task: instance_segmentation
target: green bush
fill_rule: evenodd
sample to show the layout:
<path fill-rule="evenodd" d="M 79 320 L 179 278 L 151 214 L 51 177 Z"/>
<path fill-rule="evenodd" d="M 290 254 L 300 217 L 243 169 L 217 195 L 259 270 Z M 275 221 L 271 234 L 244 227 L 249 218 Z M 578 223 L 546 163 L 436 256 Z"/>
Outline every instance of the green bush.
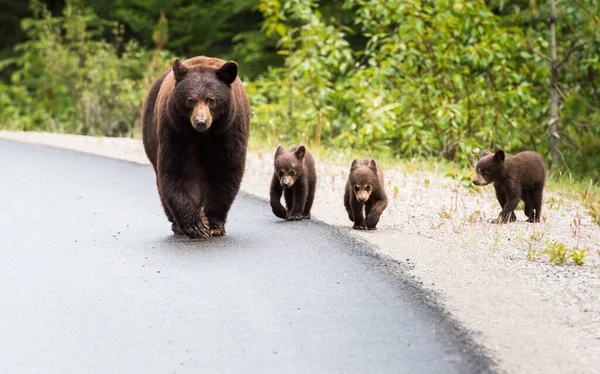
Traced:
<path fill-rule="evenodd" d="M 17 57 L 9 61 L 18 67 L 11 77 L 11 85 L 0 85 L 0 102 L 9 104 L 0 107 L 3 127 L 13 129 L 76 133 L 80 134 L 114 136 L 130 135 L 139 125 L 140 111 L 149 84 L 168 63 L 168 53 L 159 51 L 155 54 L 151 51 L 142 50 L 134 40 L 122 45 L 122 27 L 115 23 L 100 19 L 88 8 L 83 8 L 78 1 L 69 0 L 61 17 L 52 17 L 48 10 L 38 1 L 31 2 L 35 17 L 22 20 L 22 25 L 28 36 L 28 41 L 16 46 Z M 104 39 L 108 34 L 112 44 Z"/>

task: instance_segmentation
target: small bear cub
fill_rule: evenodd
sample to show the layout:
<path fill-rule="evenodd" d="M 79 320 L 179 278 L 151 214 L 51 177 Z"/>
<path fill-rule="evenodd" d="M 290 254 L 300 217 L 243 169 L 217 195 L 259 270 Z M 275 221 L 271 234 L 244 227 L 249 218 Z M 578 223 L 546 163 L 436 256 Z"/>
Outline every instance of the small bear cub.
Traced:
<path fill-rule="evenodd" d="M 276 149 L 274 160 L 274 173 L 272 179 L 270 190 L 270 204 L 273 212 L 277 217 L 291 221 L 306 219 L 310 219 L 311 215 L 310 212 L 313 204 L 317 179 L 315 167 L 315 163 L 313 157 L 306 147 L 301 145 L 293 147 L 287 150 L 280 146 Z M 284 197 L 287 209 L 282 206 L 281 201 L 282 193 Z"/>
<path fill-rule="evenodd" d="M 524 203 L 524 213 L 528 217 L 527 222 L 540 222 L 543 191 L 545 181 L 546 171 L 545 164 L 541 156 L 535 152 L 525 151 L 512 156 L 506 156 L 504 150 L 498 150 L 493 154 L 485 150 L 482 158 L 476 163 L 476 175 L 472 180 L 474 185 L 483 186 L 493 183 L 498 201 L 502 209 L 498 218 L 492 222 L 501 223 L 513 222 L 517 220 L 514 211 L 521 199 Z"/>
<path fill-rule="evenodd" d="M 374 159 L 365 158 L 365 159 L 355 159 L 352 163 L 344 195 L 344 204 L 348 214 L 349 219 L 354 222 L 353 229 L 362 230 L 375 230 L 381 215 L 386 208 L 388 203 L 387 195 L 384 189 L 384 181 L 383 172 Z"/>

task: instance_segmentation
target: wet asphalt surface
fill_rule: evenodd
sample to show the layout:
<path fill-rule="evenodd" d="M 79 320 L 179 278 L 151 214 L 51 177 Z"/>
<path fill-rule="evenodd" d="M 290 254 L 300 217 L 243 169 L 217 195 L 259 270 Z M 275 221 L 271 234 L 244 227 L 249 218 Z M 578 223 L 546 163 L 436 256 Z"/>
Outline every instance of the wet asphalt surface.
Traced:
<path fill-rule="evenodd" d="M 268 203 L 240 193 L 230 213 L 226 237 L 199 241 L 173 236 L 161 209 L 151 167 L 40 146 L 0 140 L 0 373 L 411 373 L 488 373 L 491 363 L 461 329 L 427 299 L 394 262 L 376 256 L 368 245 L 351 238 L 343 230 L 314 221 L 282 222 L 272 214 Z"/>

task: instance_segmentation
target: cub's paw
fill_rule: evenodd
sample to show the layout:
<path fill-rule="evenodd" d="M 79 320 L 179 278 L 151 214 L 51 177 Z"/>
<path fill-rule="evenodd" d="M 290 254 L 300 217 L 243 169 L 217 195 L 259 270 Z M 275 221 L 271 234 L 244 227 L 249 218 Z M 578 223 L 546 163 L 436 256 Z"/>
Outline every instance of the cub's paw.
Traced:
<path fill-rule="evenodd" d="M 288 214 L 286 218 L 287 221 L 298 221 L 303 219 L 303 216 L 301 215 Z"/>
<path fill-rule="evenodd" d="M 176 223 L 172 223 L 172 227 L 171 228 L 175 236 L 176 235 L 184 235 L 184 233 L 179 227 Z"/>
<path fill-rule="evenodd" d="M 367 228 L 365 229 L 370 230 L 376 230 L 376 227 L 374 226 L 367 226 Z"/>
<path fill-rule="evenodd" d="M 302 219 L 311 219 L 311 215 L 309 214 L 307 215 L 302 215 Z"/>
<path fill-rule="evenodd" d="M 360 230 L 367 230 L 367 227 L 365 225 L 361 225 L 355 224 L 353 225 L 353 229 Z"/>
<path fill-rule="evenodd" d="M 206 239 L 210 237 L 211 233 L 206 218 L 202 218 L 200 221 L 184 229 L 183 228 L 183 233 L 191 239 Z"/>

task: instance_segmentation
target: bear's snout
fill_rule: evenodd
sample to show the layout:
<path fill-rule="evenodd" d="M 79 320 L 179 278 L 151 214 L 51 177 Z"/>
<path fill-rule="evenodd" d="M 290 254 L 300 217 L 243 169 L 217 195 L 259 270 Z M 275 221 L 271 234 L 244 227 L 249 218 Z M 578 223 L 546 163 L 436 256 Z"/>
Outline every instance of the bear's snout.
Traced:
<path fill-rule="evenodd" d="M 207 105 L 201 102 L 195 106 L 192 114 L 190 120 L 192 125 L 196 131 L 203 132 L 207 130 L 211 127 L 212 121 L 212 116 L 210 110 Z"/>
<path fill-rule="evenodd" d="M 476 176 L 472 178 L 472 183 L 477 186 L 484 186 L 488 184 L 489 182 L 487 181 L 482 177 L 478 174 Z"/>
<path fill-rule="evenodd" d="M 290 187 L 293 185 L 294 181 L 292 177 L 288 176 L 284 176 L 281 180 L 281 182 L 282 186 L 286 187 Z"/>
<path fill-rule="evenodd" d="M 194 126 L 196 129 L 201 131 L 206 129 L 207 121 L 205 118 L 196 118 L 195 121 Z"/>

